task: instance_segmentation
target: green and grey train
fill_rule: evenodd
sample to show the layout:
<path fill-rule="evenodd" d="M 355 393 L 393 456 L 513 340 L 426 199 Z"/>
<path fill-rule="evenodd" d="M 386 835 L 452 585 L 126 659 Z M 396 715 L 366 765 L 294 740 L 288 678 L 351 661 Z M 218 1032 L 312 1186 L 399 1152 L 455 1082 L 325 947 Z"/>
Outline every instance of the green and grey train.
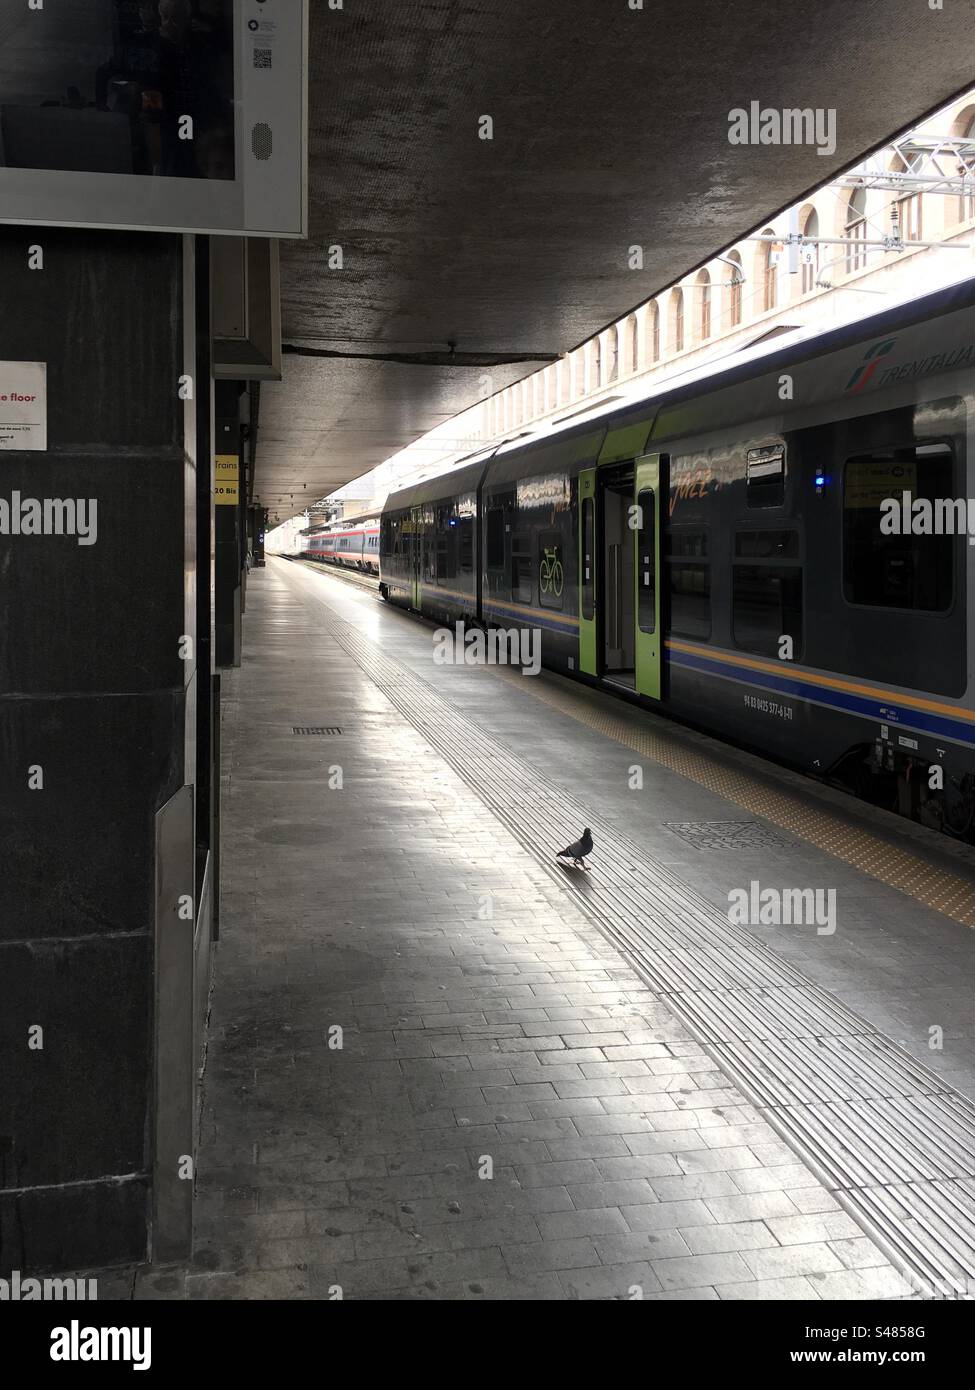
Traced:
<path fill-rule="evenodd" d="M 828 331 L 792 333 L 648 390 L 642 397 L 621 395 L 461 461 L 442 475 L 389 495 L 379 527 L 382 596 L 439 623 L 540 629 L 543 664 L 558 672 L 601 685 L 718 736 L 842 785 L 866 798 L 966 839 L 975 833 L 975 702 L 969 680 L 970 543 L 964 513 L 975 393 L 975 281 L 968 281 Z M 891 530 L 891 499 L 923 517 L 910 529 Z M 962 517 L 953 533 L 922 518 Z"/>

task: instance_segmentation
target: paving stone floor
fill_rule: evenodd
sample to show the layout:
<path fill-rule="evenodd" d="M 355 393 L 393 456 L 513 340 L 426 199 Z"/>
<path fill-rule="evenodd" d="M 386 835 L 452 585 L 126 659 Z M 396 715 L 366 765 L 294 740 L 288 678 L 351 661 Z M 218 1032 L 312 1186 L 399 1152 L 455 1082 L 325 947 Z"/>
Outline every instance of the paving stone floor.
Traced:
<path fill-rule="evenodd" d="M 250 578 L 244 667 L 225 680 L 224 929 L 217 956 L 199 1178 L 196 1255 L 190 1269 L 135 1272 L 135 1297 L 408 1299 L 816 1299 L 902 1296 L 910 1291 L 877 1248 L 778 1138 L 539 864 L 529 857 L 341 650 L 311 622 L 281 562 Z M 335 738 L 293 736 L 291 725 L 341 726 Z"/>
<path fill-rule="evenodd" d="M 906 1297 L 912 1292 L 884 1255 L 721 1072 L 544 867 L 513 838 L 316 621 L 310 595 L 421 670 L 430 633 L 326 578 L 276 560 L 249 577 L 243 668 L 224 676 L 223 929 L 216 958 L 198 1185 L 196 1252 L 190 1266 L 102 1272 L 100 1296 L 152 1298 L 815 1300 Z M 564 770 L 593 769 L 593 795 L 608 805 L 611 791 L 595 770 L 632 754 L 533 705 L 529 713 L 516 688 L 476 672 L 444 668 L 444 682 L 500 740 Z M 658 830 L 661 820 L 736 819 L 736 807 L 663 771 L 654 786 L 670 809 L 647 827 L 702 893 L 696 851 Z M 293 725 L 338 726 L 340 736 L 295 736 Z"/>

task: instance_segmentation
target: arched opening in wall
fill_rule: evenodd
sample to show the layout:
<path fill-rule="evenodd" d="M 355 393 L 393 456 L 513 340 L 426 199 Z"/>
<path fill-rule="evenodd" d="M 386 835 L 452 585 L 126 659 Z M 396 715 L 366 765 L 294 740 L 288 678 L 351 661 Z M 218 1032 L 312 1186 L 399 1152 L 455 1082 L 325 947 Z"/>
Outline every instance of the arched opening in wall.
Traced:
<path fill-rule="evenodd" d="M 863 244 L 867 238 L 866 203 L 866 191 L 862 186 L 852 190 L 847 201 L 844 231 L 844 236 L 848 244 L 845 259 L 845 269 L 848 274 L 865 267 L 867 251 Z"/>
<path fill-rule="evenodd" d="M 580 348 L 575 352 L 573 362 L 573 395 L 576 400 L 585 395 L 585 348 Z"/>
<path fill-rule="evenodd" d="M 601 340 L 598 336 L 591 343 L 591 376 L 589 390 L 597 390 L 602 384 L 602 349 Z"/>
<path fill-rule="evenodd" d="M 943 162 L 943 171 L 946 175 L 961 179 L 970 184 L 970 191 L 947 201 L 953 205 L 954 220 L 960 222 L 972 220 L 975 216 L 975 179 L 969 178 L 968 169 L 975 165 L 975 153 L 963 157 L 959 155 L 955 161 L 947 160 Z M 975 141 L 975 105 L 968 105 L 960 111 L 952 123 L 950 134 L 960 139 Z"/>
<path fill-rule="evenodd" d="M 777 250 L 775 244 L 775 235 L 773 229 L 767 227 L 761 234 L 762 240 L 759 244 L 756 257 L 759 282 L 762 288 L 762 311 L 770 311 L 777 306 L 778 289 L 777 280 Z"/>
<path fill-rule="evenodd" d="M 514 403 L 513 420 L 516 427 L 521 425 L 523 421 L 523 406 L 522 383 L 518 382 L 511 388 Z"/>
<path fill-rule="evenodd" d="M 533 416 L 537 417 L 544 413 L 545 406 L 544 391 L 544 376 L 543 372 L 537 372 L 533 378 L 533 386 L 534 390 L 533 399 Z"/>
<path fill-rule="evenodd" d="M 654 301 L 648 306 L 649 334 L 649 353 L 651 365 L 657 363 L 660 358 L 660 314 L 658 302 Z"/>
<path fill-rule="evenodd" d="M 712 330 L 712 291 L 710 274 L 705 268 L 697 274 L 696 285 L 699 299 L 698 304 L 698 334 L 700 341 L 704 342 L 710 338 Z"/>
<path fill-rule="evenodd" d="M 619 370 L 619 335 L 617 327 L 613 326 L 607 334 L 606 377 L 607 384 L 618 380 Z"/>
<path fill-rule="evenodd" d="M 628 374 L 635 373 L 639 367 L 637 317 L 635 313 L 628 316 L 624 324 L 624 358 L 623 371 Z"/>
<path fill-rule="evenodd" d="M 676 288 L 671 293 L 670 299 L 669 334 L 670 345 L 676 354 L 684 350 L 684 298 L 682 289 Z"/>
<path fill-rule="evenodd" d="M 557 404 L 557 387 L 556 366 L 553 364 L 545 369 L 544 373 L 545 383 L 545 404 L 547 412 L 556 408 Z"/>
<path fill-rule="evenodd" d="M 901 241 L 917 241 L 922 239 L 922 208 L 920 192 L 906 192 L 903 196 L 894 199 L 891 210 L 895 214 Z M 910 170 L 907 162 L 900 154 L 895 154 L 888 165 L 891 173 L 906 173 Z"/>
<path fill-rule="evenodd" d="M 801 291 L 803 295 L 810 293 L 816 286 L 819 274 L 819 248 L 817 244 L 805 245 L 800 248 L 801 264 Z M 818 215 L 814 207 L 809 207 L 800 211 L 800 231 L 804 238 L 813 239 L 819 237 L 819 222 Z"/>
<path fill-rule="evenodd" d="M 740 253 L 731 250 L 726 259 L 733 264 L 728 265 L 725 277 L 727 300 L 727 318 L 729 330 L 738 326 L 742 323 L 743 301 L 742 288 L 744 277 Z"/>

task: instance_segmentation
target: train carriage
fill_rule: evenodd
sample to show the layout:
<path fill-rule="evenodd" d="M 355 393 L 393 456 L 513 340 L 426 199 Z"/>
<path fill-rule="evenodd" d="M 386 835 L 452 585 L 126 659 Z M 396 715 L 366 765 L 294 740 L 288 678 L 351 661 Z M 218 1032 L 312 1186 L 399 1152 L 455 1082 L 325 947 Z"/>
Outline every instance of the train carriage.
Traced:
<path fill-rule="evenodd" d="M 574 412 L 540 436 L 505 442 L 441 476 L 389 496 L 380 525 L 381 588 L 384 596 L 434 620 L 538 629 L 543 663 L 808 771 L 956 835 L 969 835 L 975 813 L 975 712 L 968 685 L 969 540 L 967 534 L 892 531 L 891 498 L 936 506 L 967 498 L 975 351 L 975 283 L 967 282 L 827 332 L 800 331 L 648 392 Z"/>

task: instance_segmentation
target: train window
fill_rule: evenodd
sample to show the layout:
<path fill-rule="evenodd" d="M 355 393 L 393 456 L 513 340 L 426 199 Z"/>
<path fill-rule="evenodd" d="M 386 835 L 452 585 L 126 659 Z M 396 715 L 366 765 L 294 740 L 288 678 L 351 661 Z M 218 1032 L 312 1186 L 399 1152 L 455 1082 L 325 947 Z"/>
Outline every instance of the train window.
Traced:
<path fill-rule="evenodd" d="M 469 574 L 473 572 L 474 538 L 474 519 L 472 515 L 460 515 L 459 520 L 459 567 L 461 573 Z"/>
<path fill-rule="evenodd" d="M 779 656 L 782 636 L 792 638 L 791 660 L 800 654 L 802 635 L 802 571 L 797 567 L 789 568 L 773 566 L 735 565 L 734 569 L 733 590 L 733 632 L 735 644 L 744 650 L 762 655 Z"/>
<path fill-rule="evenodd" d="M 540 606 L 551 609 L 562 610 L 564 606 L 565 582 L 562 548 L 562 538 L 559 531 L 541 531 L 538 535 L 538 548 L 537 552 L 539 600 Z"/>
<path fill-rule="evenodd" d="M 530 537 L 526 532 L 512 537 L 511 591 L 513 600 L 520 603 L 531 604 L 533 595 L 533 584 L 531 546 Z"/>
<path fill-rule="evenodd" d="M 594 500 L 586 497 L 583 501 L 582 524 L 583 545 L 582 566 L 582 616 L 584 620 L 592 620 L 595 612 L 594 597 L 595 593 L 594 516 Z"/>
<path fill-rule="evenodd" d="M 785 492 L 785 445 L 773 445 L 748 450 L 746 456 L 746 506 L 752 508 L 781 506 L 784 502 Z"/>
<path fill-rule="evenodd" d="M 639 520 L 637 568 L 638 622 L 641 632 L 654 633 L 656 626 L 656 496 L 652 490 L 643 490 L 638 495 Z"/>
<path fill-rule="evenodd" d="M 669 612 L 669 630 L 672 634 L 702 640 L 709 640 L 711 632 L 711 595 L 708 532 L 704 528 L 688 529 L 677 528 L 667 531 L 667 553 Z"/>
<path fill-rule="evenodd" d="M 735 554 L 737 558 L 774 559 L 799 559 L 799 544 L 798 531 L 791 529 L 781 530 L 744 530 L 737 533 L 735 540 Z"/>
<path fill-rule="evenodd" d="M 845 599 L 853 604 L 944 613 L 952 604 L 955 539 L 945 522 L 953 519 L 953 455 L 947 443 L 888 450 L 846 460 L 843 483 L 843 574 Z M 911 499 L 911 532 L 904 534 L 902 497 L 906 492 Z M 916 509 L 918 500 L 932 504 L 926 509 Z M 936 530 L 943 534 L 913 534 Z M 926 510 L 927 517 L 915 515 Z M 889 504 L 896 501 L 896 512 Z"/>
<path fill-rule="evenodd" d="M 486 561 L 488 569 L 503 569 L 505 556 L 505 532 L 504 509 L 495 505 L 487 510 L 487 552 Z"/>

